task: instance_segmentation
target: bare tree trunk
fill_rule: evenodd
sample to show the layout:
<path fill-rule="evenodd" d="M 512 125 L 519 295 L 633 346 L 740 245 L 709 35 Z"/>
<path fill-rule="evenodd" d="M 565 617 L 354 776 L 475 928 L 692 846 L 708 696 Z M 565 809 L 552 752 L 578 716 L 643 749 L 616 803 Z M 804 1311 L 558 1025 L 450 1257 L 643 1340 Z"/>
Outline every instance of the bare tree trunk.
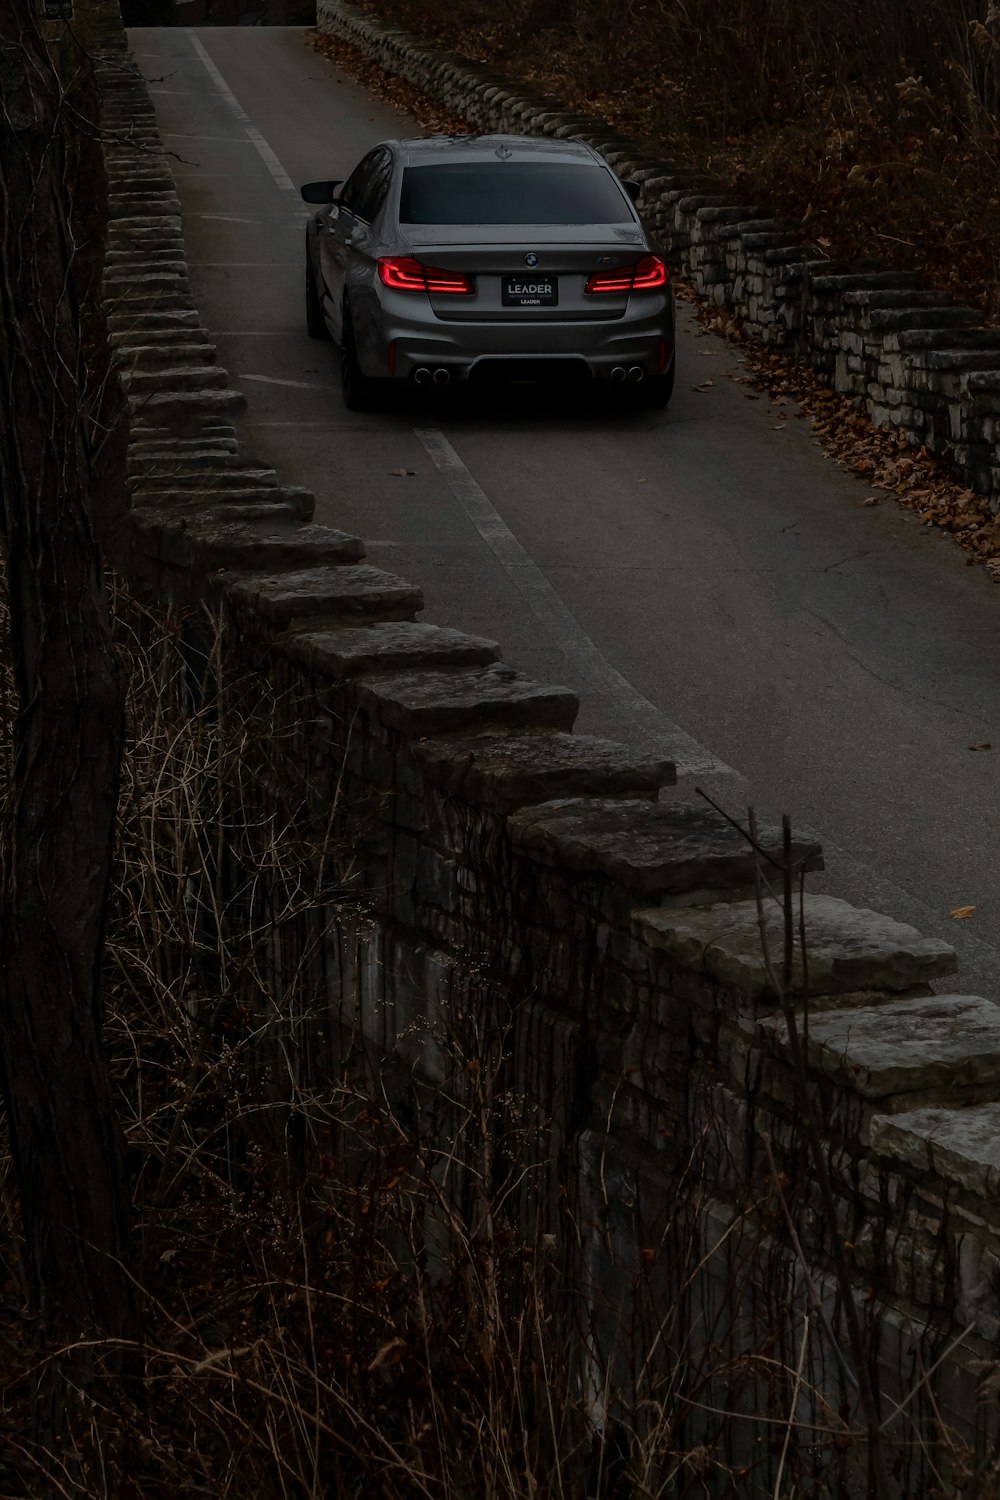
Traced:
<path fill-rule="evenodd" d="M 108 441 L 107 337 L 97 309 L 96 284 L 102 252 L 94 233 L 104 176 L 96 173 L 95 92 L 82 53 L 70 58 L 74 77 L 61 81 L 40 26 L 38 0 L 0 0 L 0 474 L 3 534 L 11 604 L 11 646 L 18 696 L 13 768 L 0 827 L 0 1071 L 20 1189 L 28 1288 L 43 1342 L 52 1349 L 83 1339 L 134 1339 L 140 1324 L 130 1274 L 129 1200 L 121 1136 L 103 1043 L 99 982 L 123 735 L 123 683 L 109 633 L 100 559 L 91 521 L 100 486 L 125 482 L 107 461 L 121 446 Z M 85 1385 L 102 1361 L 79 1351 L 47 1366 L 57 1376 L 45 1386 L 57 1427 L 63 1377 Z"/>

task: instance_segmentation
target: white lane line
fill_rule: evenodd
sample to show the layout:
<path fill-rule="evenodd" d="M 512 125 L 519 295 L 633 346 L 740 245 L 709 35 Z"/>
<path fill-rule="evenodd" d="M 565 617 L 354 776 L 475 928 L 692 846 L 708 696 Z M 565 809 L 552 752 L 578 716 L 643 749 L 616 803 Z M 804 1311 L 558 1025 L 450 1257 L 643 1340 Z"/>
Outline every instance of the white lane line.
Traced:
<path fill-rule="evenodd" d="M 470 520 L 570 665 L 577 679 L 613 708 L 622 725 L 621 738 L 634 744 L 639 737 L 643 748 L 667 754 L 676 762 L 678 775 L 739 775 L 691 737 L 646 698 L 607 661 L 501 517 L 444 435 L 438 429 L 418 428 L 414 432 Z"/>
<path fill-rule="evenodd" d="M 648 747 L 669 755 L 677 764 L 678 773 L 704 775 L 736 774 L 653 705 L 604 658 L 510 530 L 441 432 L 431 429 L 416 429 L 416 434 L 466 512 L 531 609 L 572 666 L 578 678 L 616 710 L 634 743 L 637 729 Z M 194 49 L 281 191 L 294 200 L 292 207 L 297 218 L 308 219 L 295 188 L 271 147 L 251 122 L 193 30 L 185 28 Z M 241 376 L 245 379 L 269 380 L 261 376 Z"/>
<path fill-rule="evenodd" d="M 275 386 L 295 388 L 306 390 L 329 391 L 335 388 L 330 384 L 321 384 L 267 376 L 265 375 L 240 373 L 237 378 L 241 381 L 251 381 Z"/>
<path fill-rule="evenodd" d="M 304 221 L 310 217 L 295 186 L 285 171 L 277 156 L 264 137 L 254 126 L 249 117 L 231 91 L 203 45 L 191 28 L 185 28 L 187 36 L 220 93 L 241 125 L 247 137 L 258 153 L 280 190 L 292 200 L 290 207 L 297 218 Z"/>
<path fill-rule="evenodd" d="M 248 139 L 242 139 L 232 136 L 198 135 L 186 132 L 162 130 L 160 134 L 162 140 L 172 139 L 184 142 L 205 142 L 232 145 L 242 147 L 254 144 Z"/>

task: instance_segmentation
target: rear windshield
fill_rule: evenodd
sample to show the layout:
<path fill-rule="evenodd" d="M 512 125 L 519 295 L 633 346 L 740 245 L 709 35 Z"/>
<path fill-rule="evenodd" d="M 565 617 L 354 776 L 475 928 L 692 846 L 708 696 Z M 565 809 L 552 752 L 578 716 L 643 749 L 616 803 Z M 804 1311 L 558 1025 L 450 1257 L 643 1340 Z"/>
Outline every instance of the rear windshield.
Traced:
<path fill-rule="evenodd" d="M 609 171 L 599 166 L 552 163 L 509 163 L 496 161 L 479 163 L 454 163 L 406 168 L 403 175 L 400 212 L 401 223 L 429 225 L 536 225 L 627 224 L 635 223 L 622 193 Z"/>

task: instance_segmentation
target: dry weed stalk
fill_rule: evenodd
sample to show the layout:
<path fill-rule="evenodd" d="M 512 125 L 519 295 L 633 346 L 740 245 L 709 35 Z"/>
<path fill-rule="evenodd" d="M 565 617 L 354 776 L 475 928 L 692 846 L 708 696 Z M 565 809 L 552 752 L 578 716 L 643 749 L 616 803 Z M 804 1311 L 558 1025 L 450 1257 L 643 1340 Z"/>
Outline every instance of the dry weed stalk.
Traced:
<path fill-rule="evenodd" d="M 811 1385 L 810 1312 L 790 1306 L 789 1285 L 762 1250 L 786 1209 L 767 1182 L 728 1223 L 713 1217 L 712 1198 L 728 1136 L 706 1090 L 699 1129 L 673 1165 L 668 1207 L 638 1257 L 622 1256 L 620 1199 L 602 1151 L 591 1204 L 573 1201 L 573 1168 L 545 1159 L 546 1121 L 509 1083 L 519 1017 L 483 964 L 470 963 L 457 1001 L 431 1038 L 441 1078 L 433 1087 L 369 1054 L 359 1037 L 334 1033 L 318 956 L 335 921 L 345 946 L 370 942 L 370 920 L 351 896 L 352 856 L 315 821 L 275 758 L 291 752 L 296 709 L 265 683 L 226 679 L 226 634 L 197 620 L 165 622 L 118 598 L 118 636 L 131 664 L 129 779 L 122 801 L 117 899 L 109 946 L 109 1036 L 131 1156 L 147 1322 L 145 1406 L 89 1409 L 84 1480 L 25 1442 L 19 1424 L 32 1375 L 49 1355 L 15 1339 L 5 1343 L 8 1445 L 0 1492 L 31 1495 L 46 1486 L 75 1500 L 170 1500 L 363 1496 L 515 1500 L 684 1500 L 684 1496 L 837 1495 L 838 1462 L 864 1441 Z M 17 1299 L 13 1226 L 7 1226 L 7 1298 Z"/>

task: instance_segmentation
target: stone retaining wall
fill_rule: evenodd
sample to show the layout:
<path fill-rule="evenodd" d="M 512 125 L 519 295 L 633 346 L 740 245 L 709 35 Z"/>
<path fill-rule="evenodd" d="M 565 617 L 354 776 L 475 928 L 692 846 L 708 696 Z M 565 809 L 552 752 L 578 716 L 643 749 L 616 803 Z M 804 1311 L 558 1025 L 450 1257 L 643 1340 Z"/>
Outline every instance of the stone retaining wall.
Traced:
<path fill-rule="evenodd" d="M 333 906 L 312 910 L 274 945 L 274 993 L 290 1014 L 319 992 L 331 1022 L 312 1038 L 320 1078 L 357 1036 L 386 1088 L 419 1099 L 415 1117 L 431 1122 L 452 1078 L 447 1037 L 476 1006 L 481 1045 L 502 1061 L 504 1096 L 522 1101 L 544 1172 L 520 1225 L 526 1237 L 539 1225 L 590 1302 L 581 1379 L 628 1394 L 637 1367 L 674 1370 L 715 1359 L 688 1417 L 688 1436 L 755 1468 L 745 1494 L 773 1492 L 772 1428 L 719 1419 L 731 1398 L 732 1368 L 751 1347 L 794 1362 L 803 1312 L 816 1319 L 795 1415 L 829 1427 L 839 1412 L 856 1421 L 857 1397 L 825 1325 L 837 1319 L 834 1240 L 841 1240 L 885 1407 L 912 1398 L 890 1429 L 900 1496 L 925 1492 L 946 1456 L 936 1424 L 943 1420 L 981 1456 L 994 1436 L 994 1405 L 976 1405 L 979 1377 L 991 1370 L 1000 1323 L 1000 1010 L 988 1000 L 931 990 L 956 967 L 953 951 L 901 924 L 826 896 L 805 896 L 808 974 L 798 964 L 796 1011 L 805 1028 L 806 1076 L 796 1075 L 789 1026 L 763 958 L 749 843 L 714 810 L 675 791 L 673 766 L 573 732 L 576 699 L 502 665 L 495 643 L 419 622 L 420 590 L 363 562 L 362 540 L 309 522 L 311 497 L 243 459 L 232 414 L 240 407 L 190 297 L 179 206 L 147 93 L 108 4 L 99 64 L 111 202 L 106 304 L 131 414 L 130 509 L 113 544 L 121 567 L 162 600 L 210 600 L 226 619 L 223 673 L 234 684 L 265 670 L 281 691 L 288 780 L 322 832 L 350 850 L 343 874 L 374 920 L 358 931 Z M 735 250 L 733 212 L 708 216 L 677 195 L 674 222 L 690 226 L 689 262 L 707 267 Z M 388 32 L 380 44 L 457 107 L 462 65 Z M 792 262 L 777 243 L 754 249 L 792 285 L 810 284 L 809 317 L 833 325 L 844 287 Z M 835 1224 L 823 1208 L 802 1141 L 804 1099 L 814 1110 L 832 1186 Z M 479 77 L 485 125 L 536 124 L 532 105 Z M 845 1494 L 843 1443 L 815 1456 L 816 1494 Z M 773 1376 L 765 1371 L 746 1386 L 745 1411 L 773 1412 Z M 605 142 L 608 154 L 650 183 L 669 174 Z M 782 338 L 802 327 L 798 292 L 779 304 Z M 780 955 L 783 937 L 775 903 L 767 898 L 769 950 Z M 819 846 L 799 841 L 790 850 L 800 869 L 819 866 Z M 898 315 L 859 299 L 857 324 Z M 780 829 L 759 833 L 764 856 L 781 856 Z M 781 1202 L 791 1203 L 798 1246 L 784 1223 Z"/>
<path fill-rule="evenodd" d="M 1000 510 L 1000 455 L 997 444 L 1000 413 L 1000 329 L 987 328 L 979 311 L 955 305 L 946 294 L 922 289 L 916 276 L 888 272 L 858 273 L 832 262 L 806 243 L 801 225 L 775 219 L 767 207 L 740 204 L 725 184 L 686 163 L 661 158 L 650 143 L 625 138 L 596 116 L 569 110 L 560 101 L 457 54 L 443 52 L 415 36 L 343 0 L 318 0 L 318 27 L 338 35 L 481 130 L 574 137 L 595 146 L 619 175 L 642 183 L 639 206 L 652 230 L 700 294 L 737 315 L 750 336 L 805 360 L 836 390 L 863 400 L 876 425 L 893 427 L 959 472 L 969 486 L 988 496 L 994 514 Z"/>

